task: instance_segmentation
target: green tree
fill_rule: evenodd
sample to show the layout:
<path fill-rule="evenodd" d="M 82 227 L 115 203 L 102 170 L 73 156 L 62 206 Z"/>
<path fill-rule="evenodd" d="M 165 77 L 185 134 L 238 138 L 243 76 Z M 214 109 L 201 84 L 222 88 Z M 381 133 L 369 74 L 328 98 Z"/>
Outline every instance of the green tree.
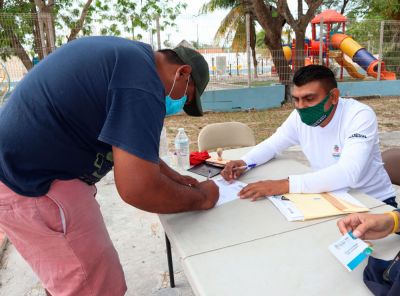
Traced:
<path fill-rule="evenodd" d="M 284 56 L 281 41 L 282 29 L 286 22 L 285 17 L 278 12 L 275 1 L 270 2 L 262 0 L 246 0 L 242 3 L 245 3 L 265 32 L 264 42 L 271 53 L 273 62 L 275 66 L 280 82 L 286 85 L 286 99 L 289 99 L 289 87 L 291 70 Z"/>
<path fill-rule="evenodd" d="M 351 9 L 354 9 L 354 5 L 358 5 L 352 0 L 324 0 L 321 6 L 318 10 L 318 13 L 322 12 L 324 10 L 328 9 L 332 9 L 336 10 L 342 14 L 346 14 L 347 11 Z M 361 1 L 357 1 L 358 4 Z"/>
<path fill-rule="evenodd" d="M 256 33 L 256 47 L 259 48 L 266 48 L 266 46 L 264 42 L 265 35 L 265 31 L 262 30 Z"/>
<path fill-rule="evenodd" d="M 287 0 L 278 0 L 277 6 L 278 10 L 285 18 L 288 24 L 291 26 L 295 33 L 296 38 L 295 42 L 296 48 L 295 52 L 292 53 L 292 59 L 294 67 L 297 68 L 304 66 L 304 51 L 305 35 L 306 29 L 309 23 L 314 16 L 317 10 L 320 6 L 323 0 L 297 0 L 297 19 L 293 16 L 288 6 Z M 307 4 L 308 8 L 305 14 L 303 11 L 303 1 Z"/>
<path fill-rule="evenodd" d="M 400 20 L 400 0 L 384 0 L 386 1 L 378 0 L 325 0 L 332 2 L 333 7 L 340 7 L 340 4 L 347 8 L 341 10 L 349 17 L 357 17 L 365 19 L 375 19 L 396 20 Z"/>
<path fill-rule="evenodd" d="M 158 16 L 160 20 L 160 29 L 164 31 L 165 27 L 174 26 L 174 21 L 181 10 L 186 8 L 186 4 L 182 3 L 175 4 L 165 0 L 143 0 L 139 1 L 119 0 L 80 0 L 76 1 L 66 0 L 30 0 L 26 1 L 12 0 L 0 0 L 0 43 L 1 49 L 0 54 L 3 59 L 11 55 L 17 55 L 28 70 L 32 67 L 31 56 L 37 56 L 41 59 L 53 51 L 56 46 L 75 39 L 79 35 L 92 35 L 95 27 L 102 34 L 119 36 L 124 32 L 129 34 L 134 39 L 142 39 L 141 35 L 135 33 L 135 29 L 150 30 L 154 19 Z"/>
<path fill-rule="evenodd" d="M 225 40 L 225 43 L 231 43 L 230 45 L 236 53 L 245 51 L 247 46 L 246 33 L 246 13 L 249 13 L 250 19 L 250 45 L 254 69 L 256 69 L 257 69 L 256 48 L 256 29 L 255 31 L 256 22 L 253 14 L 243 2 L 244 1 L 230 0 L 211 0 L 202 6 L 200 13 L 206 13 L 215 11 L 217 9 L 230 9 L 228 13 L 222 21 L 215 35 L 214 39 L 215 43 L 220 44 L 221 40 Z M 255 70 L 254 73 L 254 77 L 258 78 L 257 71 Z"/>

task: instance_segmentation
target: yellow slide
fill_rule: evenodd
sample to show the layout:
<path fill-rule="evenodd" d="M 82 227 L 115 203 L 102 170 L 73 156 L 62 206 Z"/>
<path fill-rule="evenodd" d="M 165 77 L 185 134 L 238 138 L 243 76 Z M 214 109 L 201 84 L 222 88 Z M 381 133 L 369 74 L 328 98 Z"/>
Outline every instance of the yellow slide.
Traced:
<path fill-rule="evenodd" d="M 343 53 L 338 51 L 330 51 L 329 54 L 330 57 L 334 58 L 337 63 L 345 68 L 349 75 L 354 78 L 360 79 L 364 79 L 365 77 L 364 75 L 358 72 L 354 65 L 346 60 Z"/>

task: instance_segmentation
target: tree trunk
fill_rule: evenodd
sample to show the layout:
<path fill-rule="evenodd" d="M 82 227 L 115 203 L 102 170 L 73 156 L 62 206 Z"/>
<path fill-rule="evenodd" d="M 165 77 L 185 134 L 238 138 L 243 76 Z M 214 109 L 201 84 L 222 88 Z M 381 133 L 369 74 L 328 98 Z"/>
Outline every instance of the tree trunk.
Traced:
<path fill-rule="evenodd" d="M 80 18 L 79 19 L 76 23 L 75 27 L 71 30 L 70 34 L 67 38 L 67 42 L 69 42 L 75 39 L 80 31 L 82 30 L 85 19 L 89 11 L 90 6 L 93 0 L 87 0 L 81 12 Z"/>
<path fill-rule="evenodd" d="M 256 53 L 255 48 L 252 47 L 251 49 L 252 51 L 252 55 L 254 70 L 254 78 L 258 78 L 257 67 L 258 63 L 256 57 Z"/>
<path fill-rule="evenodd" d="M 15 54 L 22 62 L 27 70 L 30 70 L 33 66 L 29 56 L 24 48 L 18 38 L 8 24 L 3 22 L 1 18 L 0 19 L 0 24 L 4 31 L 5 31 L 6 35 L 10 37 L 10 45 L 12 49 L 13 49 Z"/>
<path fill-rule="evenodd" d="M 284 56 L 284 55 L 283 51 L 281 47 L 279 47 L 274 48 L 270 48 L 273 62 L 277 72 L 279 79 L 279 81 L 283 84 L 290 84 L 291 69 L 290 69 L 289 65 Z"/>
<path fill-rule="evenodd" d="M 39 60 L 40 60 L 44 59 L 42 47 L 43 49 L 42 41 L 40 35 L 39 21 L 37 12 L 36 7 L 33 0 L 30 0 L 31 4 L 32 4 L 32 8 L 31 10 L 33 18 L 33 25 L 32 30 L 33 28 L 34 44 L 34 49 L 33 47 L 34 52 L 38 55 Z"/>
<path fill-rule="evenodd" d="M 283 16 L 277 13 L 277 12 L 273 7 L 266 2 L 259 0 L 251 0 L 253 1 L 248 1 L 250 5 L 249 6 L 253 14 L 259 23 L 265 31 L 265 35 L 264 42 L 267 47 L 271 51 L 272 59 L 279 77 L 279 81 L 284 84 L 288 84 L 290 81 L 290 77 L 291 71 L 289 66 L 284 56 L 281 41 L 282 30 L 285 20 Z M 273 12 L 278 14 L 273 14 Z"/>
<path fill-rule="evenodd" d="M 290 80 L 291 70 L 288 63 L 285 58 L 281 44 L 281 40 L 280 35 L 276 34 L 271 35 L 266 33 L 264 41 L 268 48 L 270 49 L 273 62 L 275 66 L 280 82 L 284 84 L 289 84 Z M 271 30 L 272 32 L 272 27 Z"/>
<path fill-rule="evenodd" d="M 253 64 L 254 68 L 254 78 L 258 78 L 257 67 L 258 64 L 256 56 L 256 40 L 255 23 L 254 18 L 252 14 L 250 14 L 251 19 L 250 20 L 250 45 L 252 53 Z"/>
<path fill-rule="evenodd" d="M 270 51 L 271 51 L 272 59 L 279 77 L 279 80 L 282 84 L 289 85 L 290 81 L 291 70 L 284 56 L 281 41 L 282 29 L 285 23 L 285 18 L 273 7 L 267 1 L 259 0 L 247 0 L 250 9 L 257 20 L 264 30 L 265 34 L 264 42 Z M 286 86 L 285 89 L 289 89 Z M 285 96 L 285 100 L 287 99 Z"/>
<path fill-rule="evenodd" d="M 11 30 L 7 33 L 9 33 L 11 37 L 11 42 L 13 50 L 14 48 L 15 53 L 20 60 L 21 60 L 25 67 L 28 71 L 33 67 L 33 64 L 29 56 L 23 47 L 18 38 Z"/>
<path fill-rule="evenodd" d="M 295 20 L 289 8 L 286 0 L 279 0 L 277 4 L 277 8 L 280 13 L 285 16 L 285 18 L 290 26 L 294 29 L 296 37 L 296 51 L 292 54 L 292 58 L 294 66 L 294 70 L 304 66 L 304 51 L 305 31 L 309 23 L 313 17 L 316 11 L 321 4 L 323 0 L 298 0 L 298 13 L 297 20 Z M 308 8 L 307 13 L 303 14 L 303 1 L 307 2 Z"/>
<path fill-rule="evenodd" d="M 295 31 L 296 41 L 296 47 L 295 51 L 292 55 L 294 70 L 296 70 L 304 66 L 305 60 L 304 48 L 305 42 L 305 32 L 301 30 L 297 30 Z"/>
<path fill-rule="evenodd" d="M 290 84 L 286 84 L 285 87 L 285 91 L 284 102 L 283 100 L 282 104 L 287 103 L 292 103 L 293 101 L 293 99 L 291 95 L 291 86 Z"/>

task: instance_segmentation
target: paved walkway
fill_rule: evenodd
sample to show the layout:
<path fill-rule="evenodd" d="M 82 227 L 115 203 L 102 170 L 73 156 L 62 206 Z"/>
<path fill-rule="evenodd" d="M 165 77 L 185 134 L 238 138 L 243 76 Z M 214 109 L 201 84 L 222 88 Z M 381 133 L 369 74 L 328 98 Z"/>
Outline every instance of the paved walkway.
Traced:
<path fill-rule="evenodd" d="M 99 182 L 97 199 L 100 204 L 104 218 L 112 239 L 120 257 L 126 276 L 128 287 L 127 296 L 137 295 L 142 296 L 154 295 L 159 296 L 192 296 L 193 294 L 179 263 L 174 256 L 175 278 L 177 288 L 169 289 L 169 282 L 163 229 L 158 219 L 157 215 L 144 212 L 129 206 L 120 199 L 115 188 L 112 176 L 108 175 L 105 179 Z M 3 253 L 0 268 L 0 295 L 21 296 L 46 296 L 38 280 L 27 265 L 16 251 L 12 244 L 8 243 Z M 383 150 L 400 145 L 400 132 L 381 133 L 381 145 Z M 296 147 L 284 153 L 304 162 L 304 156 Z M 397 186 L 398 197 L 400 195 L 400 190 Z"/>

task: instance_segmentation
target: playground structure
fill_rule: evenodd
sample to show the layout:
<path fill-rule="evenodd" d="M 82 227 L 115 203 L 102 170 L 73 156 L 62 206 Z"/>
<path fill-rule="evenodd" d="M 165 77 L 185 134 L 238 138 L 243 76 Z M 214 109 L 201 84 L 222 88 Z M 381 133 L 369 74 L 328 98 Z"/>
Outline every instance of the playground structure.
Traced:
<path fill-rule="evenodd" d="M 379 67 L 379 60 L 375 57 L 351 37 L 345 34 L 345 25 L 347 18 L 341 14 L 333 10 L 325 10 L 314 18 L 311 22 L 312 28 L 312 40 L 306 39 L 304 48 L 305 54 L 305 65 L 313 63 L 318 63 L 321 55 L 325 61 L 325 65 L 329 67 L 330 59 L 334 60 L 341 66 L 340 79 L 343 80 L 343 67 L 351 77 L 358 79 L 364 79 L 366 76 L 358 71 L 354 63 L 358 64 L 365 71 L 367 75 L 376 78 L 378 77 Z M 386 70 L 385 63 L 381 60 L 380 79 L 385 80 L 396 80 L 395 73 Z M 296 50 L 295 45 L 295 40 L 293 40 L 292 46 L 285 45 L 283 48 L 285 59 L 293 64 L 296 62 L 293 58 L 292 51 Z M 316 25 L 321 25 L 326 26 L 322 40 L 317 39 L 317 30 Z M 319 54 L 322 47 L 322 55 Z M 338 30 L 341 26 L 341 32 Z"/>
<path fill-rule="evenodd" d="M 1 105 L 4 101 L 10 90 L 10 78 L 7 71 L 5 66 L 3 65 L 5 64 L 0 63 L 0 103 Z"/>

